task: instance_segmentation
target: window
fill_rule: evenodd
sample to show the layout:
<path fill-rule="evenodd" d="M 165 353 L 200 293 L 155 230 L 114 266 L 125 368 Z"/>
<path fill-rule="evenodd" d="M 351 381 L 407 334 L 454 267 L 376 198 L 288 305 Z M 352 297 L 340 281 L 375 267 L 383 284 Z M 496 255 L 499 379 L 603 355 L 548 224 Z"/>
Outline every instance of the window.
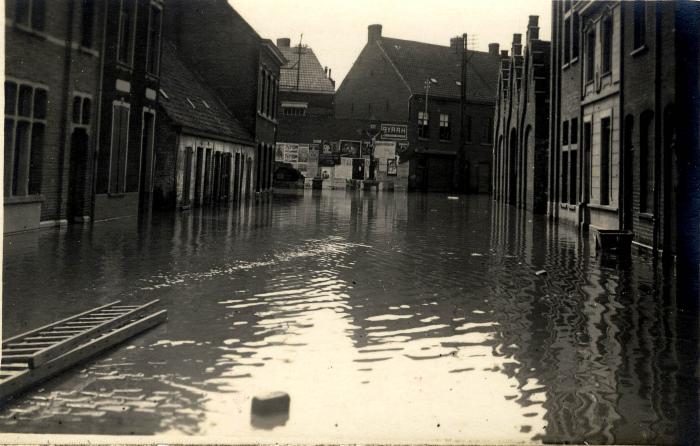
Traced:
<path fill-rule="evenodd" d="M 294 104 L 282 103 L 282 111 L 284 116 L 293 117 L 301 117 L 306 116 L 307 107 L 306 104 Z"/>
<path fill-rule="evenodd" d="M 573 204 L 577 203 L 576 195 L 577 189 L 578 180 L 577 161 L 577 151 L 575 147 L 571 145 L 569 152 L 569 161 L 570 169 L 569 180 L 569 184 L 568 203 Z"/>
<path fill-rule="evenodd" d="M 73 107 L 72 120 L 73 124 L 78 125 L 87 125 L 90 123 L 91 107 L 91 102 L 90 98 L 86 97 L 79 96 L 75 96 L 73 100 Z"/>
<path fill-rule="evenodd" d="M 424 112 L 418 112 L 418 136 L 421 138 L 429 138 L 429 117 L 428 113 Z"/>
<path fill-rule="evenodd" d="M 564 64 L 569 63 L 571 58 L 571 34 L 572 36 L 571 27 L 571 17 L 569 17 L 564 20 L 564 36 L 563 53 L 564 51 L 563 58 Z"/>
<path fill-rule="evenodd" d="M 43 156 L 44 137 L 46 124 L 47 98 L 47 90 L 6 80 L 5 85 L 5 107 L 4 190 L 5 196 L 18 196 L 35 195 L 41 193 L 41 179 Z"/>
<path fill-rule="evenodd" d="M 602 29 L 603 37 L 602 46 L 602 72 L 603 74 L 607 73 L 611 71 L 612 61 L 612 40 L 613 32 L 612 17 L 608 16 L 603 20 Z"/>
<path fill-rule="evenodd" d="M 573 118 L 571 121 L 571 128 L 570 143 L 573 145 L 578 143 L 578 118 Z"/>
<path fill-rule="evenodd" d="M 130 66 L 132 65 L 133 53 L 134 22 L 135 14 L 134 0 L 122 0 L 120 5 L 119 20 L 118 51 L 118 61 Z"/>
<path fill-rule="evenodd" d="M 634 49 L 642 47 L 645 43 L 646 33 L 646 5 L 644 0 L 634 0 Z"/>
<path fill-rule="evenodd" d="M 159 75 L 159 63 L 161 39 L 161 27 L 162 13 L 160 8 L 156 4 L 151 4 L 150 7 L 147 56 L 147 72 L 155 75 Z"/>
<path fill-rule="evenodd" d="M 45 0 L 16 0 L 16 6 L 15 21 L 16 23 L 39 31 L 43 31 L 45 26 L 46 4 Z"/>
<path fill-rule="evenodd" d="M 586 82 L 592 82 L 594 77 L 595 50 L 595 45 L 596 41 L 595 36 L 595 30 L 590 30 L 587 35 L 586 50 Z"/>
<path fill-rule="evenodd" d="M 562 145 L 566 146 L 567 145 L 569 144 L 569 121 L 564 121 L 562 127 Z"/>
<path fill-rule="evenodd" d="M 481 142 L 484 143 L 492 143 L 492 134 L 493 120 L 492 118 L 488 118 L 487 120 L 483 122 L 482 127 Z"/>
<path fill-rule="evenodd" d="M 569 162 L 569 152 L 562 147 L 561 166 L 561 203 L 568 203 L 568 194 L 569 188 L 568 184 Z"/>
<path fill-rule="evenodd" d="M 645 213 L 649 213 L 653 212 L 654 193 L 654 151 L 650 149 L 653 147 L 653 112 L 644 112 L 640 119 L 640 151 L 639 155 L 640 161 L 640 212 Z"/>
<path fill-rule="evenodd" d="M 130 109 L 128 104 L 118 103 L 114 103 L 113 110 L 110 161 L 109 186 L 109 193 L 121 193 L 125 192 L 126 172 L 128 149 L 128 140 Z"/>
<path fill-rule="evenodd" d="M 450 115 L 446 113 L 440 113 L 440 128 L 439 139 L 447 141 L 451 139 Z"/>
<path fill-rule="evenodd" d="M 572 62 L 579 57 L 579 52 L 580 30 L 580 21 L 579 16 L 577 12 L 573 13 L 572 22 L 573 26 L 572 33 L 572 45 L 571 56 Z"/>
<path fill-rule="evenodd" d="M 472 142 L 472 117 L 468 115 L 466 116 L 465 117 L 465 141 L 470 142 Z"/>
<path fill-rule="evenodd" d="M 93 31 L 94 27 L 95 5 L 95 0 L 81 0 L 81 44 L 83 47 L 90 48 L 93 46 Z"/>
<path fill-rule="evenodd" d="M 600 176 L 599 178 L 600 194 L 599 204 L 603 205 L 608 205 L 610 202 L 610 163 L 611 135 L 611 118 L 607 117 L 601 120 L 601 133 Z"/>

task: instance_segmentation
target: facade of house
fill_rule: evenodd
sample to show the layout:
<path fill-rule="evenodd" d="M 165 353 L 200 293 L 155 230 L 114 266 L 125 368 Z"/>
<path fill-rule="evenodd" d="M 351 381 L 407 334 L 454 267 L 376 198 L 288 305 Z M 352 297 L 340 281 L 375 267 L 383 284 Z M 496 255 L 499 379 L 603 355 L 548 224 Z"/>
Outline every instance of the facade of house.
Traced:
<path fill-rule="evenodd" d="M 671 255 L 677 247 L 676 233 L 680 206 L 677 193 L 693 174 L 676 145 L 676 135 L 692 133 L 687 122 L 681 128 L 675 104 L 683 101 L 684 92 L 678 87 L 679 71 L 686 70 L 682 63 L 688 56 L 678 48 L 697 42 L 697 38 L 676 31 L 687 28 L 687 16 L 696 17 L 698 5 L 691 2 L 643 2 L 564 1 L 553 2 L 552 61 L 548 202 L 548 213 L 553 218 L 569 222 L 594 231 L 618 231 L 631 234 L 635 245 Z"/>
<path fill-rule="evenodd" d="M 105 14 L 103 2 L 50 2 L 30 1 L 5 1 L 5 53 L 4 232 L 8 233 L 89 220 L 91 206 L 94 154 L 96 143 L 101 66 L 103 55 L 103 25 Z"/>
<path fill-rule="evenodd" d="M 238 200 L 252 193 L 253 173 L 246 165 L 246 160 L 255 156 L 255 143 L 252 137 L 226 108 L 212 91 L 203 84 L 199 76 L 178 57 L 176 48 L 170 42 L 165 42 L 163 49 L 161 82 L 160 87 L 160 118 L 156 125 L 156 137 L 154 184 L 154 206 L 163 209 L 185 209 L 197 206 L 223 204 Z"/>
<path fill-rule="evenodd" d="M 157 120 L 157 92 L 159 88 L 160 61 L 163 3 L 158 0 L 122 0 L 107 3 L 107 13 L 105 25 L 104 58 L 101 87 L 102 91 L 99 110 L 99 136 L 96 158 L 94 189 L 93 219 L 100 220 L 139 215 L 140 210 L 148 210 L 152 203 L 155 124 Z"/>
<path fill-rule="evenodd" d="M 252 191 L 261 192 L 271 191 L 274 153 L 278 122 L 280 69 L 287 61 L 271 40 L 262 39 L 252 27 L 224 0 L 208 0 L 193 2 L 186 0 L 173 0 L 168 2 L 165 21 L 165 35 L 177 48 L 180 58 L 201 77 L 204 84 L 208 85 L 248 133 L 254 137 L 256 151 L 244 161 L 244 171 L 251 171 Z"/>
<path fill-rule="evenodd" d="M 493 160 L 494 171 L 493 195 L 496 200 L 507 203 L 541 214 L 546 213 L 548 135 L 550 51 L 550 43 L 539 39 L 538 16 L 530 16 L 526 38 L 526 45 L 523 53 L 520 34 L 514 34 L 511 55 L 504 51 L 502 55 L 497 103 L 495 117 L 495 130 Z"/>
<path fill-rule="evenodd" d="M 381 25 L 369 25 L 368 30 L 368 41 L 336 93 L 336 116 L 340 118 L 362 119 L 373 122 L 405 126 L 408 149 L 399 155 L 401 163 L 409 162 L 410 188 L 426 191 L 466 190 L 473 192 L 489 192 L 491 180 L 491 152 L 496 85 L 500 61 L 497 44 L 491 44 L 489 52 L 466 51 L 463 37 L 451 39 L 450 47 L 383 37 Z"/>
<path fill-rule="evenodd" d="M 320 139 L 320 135 L 305 132 L 314 126 L 304 124 L 309 121 L 324 121 L 334 117 L 334 106 L 335 84 L 327 67 L 323 67 L 311 48 L 307 46 L 290 46 L 290 38 L 279 38 L 276 45 L 288 61 L 280 70 L 279 101 L 280 110 L 278 116 L 279 125 L 277 138 L 279 142 L 300 143 L 308 144 Z"/>

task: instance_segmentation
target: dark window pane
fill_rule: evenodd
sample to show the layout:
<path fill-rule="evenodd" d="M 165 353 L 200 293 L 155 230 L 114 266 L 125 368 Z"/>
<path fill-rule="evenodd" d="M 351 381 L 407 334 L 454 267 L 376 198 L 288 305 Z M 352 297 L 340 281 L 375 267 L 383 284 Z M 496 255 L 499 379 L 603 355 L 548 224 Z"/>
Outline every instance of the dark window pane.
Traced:
<path fill-rule="evenodd" d="M 81 97 L 77 96 L 73 98 L 72 120 L 73 124 L 78 124 L 80 123 L 81 113 L 81 107 L 82 101 Z"/>
<path fill-rule="evenodd" d="M 30 87 L 25 85 L 21 85 L 19 91 L 19 96 L 18 113 L 20 116 L 29 117 L 31 116 L 32 102 L 32 95 L 33 89 Z"/>
<path fill-rule="evenodd" d="M 27 122 L 18 122 L 17 124 L 13 158 L 12 189 L 12 195 L 26 195 L 27 182 L 26 171 L 26 165 L 28 160 L 29 150 L 29 142 L 30 124 Z"/>
<path fill-rule="evenodd" d="M 92 48 L 93 40 L 94 14 L 95 13 L 94 6 L 96 0 L 82 0 L 81 21 L 82 32 L 81 35 L 81 45 L 88 48 Z"/>
<path fill-rule="evenodd" d="M 5 114 L 12 115 L 16 114 L 16 107 L 17 85 L 13 82 L 6 81 L 5 84 Z"/>
<path fill-rule="evenodd" d="M 43 89 L 36 89 L 34 92 L 34 117 L 38 119 L 45 119 L 47 110 L 47 91 Z"/>
<path fill-rule="evenodd" d="M 7 197 L 11 194 L 13 157 L 13 147 L 14 125 L 14 120 L 10 119 L 5 119 L 4 128 L 4 193 Z"/>
<path fill-rule="evenodd" d="M 45 13 L 46 5 L 45 0 L 32 0 L 31 13 L 31 25 L 33 29 L 40 30 L 44 30 L 45 24 Z"/>
<path fill-rule="evenodd" d="M 41 194 L 41 187 L 43 156 L 44 137 L 45 129 L 43 124 L 34 123 L 32 130 L 32 136 L 28 183 L 28 194 Z"/>
<path fill-rule="evenodd" d="M 91 101 L 88 97 L 83 99 L 82 114 L 82 124 L 89 124 L 90 120 L 91 112 Z"/>
<path fill-rule="evenodd" d="M 31 0 L 17 0 L 16 2 L 15 19 L 16 23 L 20 24 L 29 25 L 29 14 L 30 4 Z"/>
<path fill-rule="evenodd" d="M 159 62 L 161 18 L 161 10 L 151 4 L 151 9 L 149 37 L 148 59 L 147 64 L 147 71 L 154 74 L 158 74 Z"/>

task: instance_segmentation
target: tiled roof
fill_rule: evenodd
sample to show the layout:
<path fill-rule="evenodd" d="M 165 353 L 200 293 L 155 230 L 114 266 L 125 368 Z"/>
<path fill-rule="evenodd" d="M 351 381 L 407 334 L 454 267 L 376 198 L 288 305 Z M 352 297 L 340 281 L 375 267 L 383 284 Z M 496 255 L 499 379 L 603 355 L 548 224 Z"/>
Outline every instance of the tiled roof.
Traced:
<path fill-rule="evenodd" d="M 425 79 L 433 79 L 438 82 L 430 86 L 430 94 L 443 97 L 460 98 L 461 92 L 459 83 L 461 75 L 461 55 L 449 47 L 438 45 L 391 38 L 383 37 L 378 42 L 381 47 L 395 66 L 414 94 L 425 94 Z M 500 57 L 486 52 L 467 51 L 467 67 L 466 86 L 468 99 L 490 101 L 495 100 L 497 92 L 497 81 L 500 65 Z"/>
<path fill-rule="evenodd" d="M 212 92 L 204 86 L 203 81 L 192 71 L 185 64 L 177 55 L 176 48 L 172 43 L 164 42 L 161 63 L 160 96 L 159 101 L 169 117 L 177 124 L 181 126 L 248 143 L 254 141 L 251 136 L 233 116 Z"/>
<path fill-rule="evenodd" d="M 334 94 L 335 88 L 330 79 L 326 77 L 324 69 L 311 48 L 302 46 L 301 51 L 301 59 L 299 53 L 299 46 L 292 47 L 288 46 L 278 47 L 288 61 L 281 69 L 280 90 L 287 91 L 297 90 L 297 66 L 300 61 L 299 83 L 298 90 L 305 92 Z"/>

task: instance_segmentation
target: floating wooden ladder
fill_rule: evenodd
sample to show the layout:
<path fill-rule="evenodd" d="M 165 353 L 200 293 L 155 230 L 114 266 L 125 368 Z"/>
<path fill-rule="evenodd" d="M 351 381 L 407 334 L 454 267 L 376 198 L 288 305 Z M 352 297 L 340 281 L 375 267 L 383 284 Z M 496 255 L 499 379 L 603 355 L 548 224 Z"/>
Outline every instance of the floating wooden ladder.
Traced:
<path fill-rule="evenodd" d="M 143 305 L 122 305 L 117 301 L 7 339 L 2 344 L 2 355 L 0 361 L 0 401 L 60 372 L 145 330 L 161 323 L 167 319 L 167 310 L 155 311 L 159 301 L 155 300 Z"/>

